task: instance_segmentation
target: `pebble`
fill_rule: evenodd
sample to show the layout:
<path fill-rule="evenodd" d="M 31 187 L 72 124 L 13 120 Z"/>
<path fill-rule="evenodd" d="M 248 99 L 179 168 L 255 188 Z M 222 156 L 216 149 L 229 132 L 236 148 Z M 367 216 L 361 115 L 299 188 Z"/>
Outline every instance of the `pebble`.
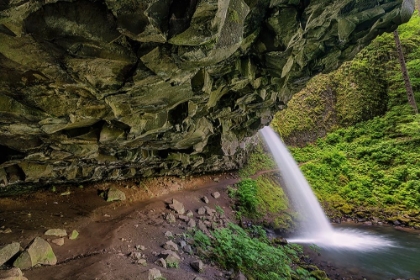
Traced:
<path fill-rule="evenodd" d="M 60 246 L 64 245 L 64 241 L 65 242 L 63 237 L 59 238 L 51 240 L 51 242 L 59 246 Z"/>
<path fill-rule="evenodd" d="M 218 199 L 220 197 L 220 193 L 219 192 L 216 192 L 212 193 L 212 196 L 216 199 Z"/>

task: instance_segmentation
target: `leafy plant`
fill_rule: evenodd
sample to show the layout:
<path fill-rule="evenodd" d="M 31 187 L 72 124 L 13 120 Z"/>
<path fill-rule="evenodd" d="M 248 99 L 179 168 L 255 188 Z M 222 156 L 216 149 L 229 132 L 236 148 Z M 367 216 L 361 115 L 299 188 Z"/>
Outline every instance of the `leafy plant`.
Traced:
<path fill-rule="evenodd" d="M 270 245 L 262 228 L 256 227 L 252 228 L 253 233 L 258 233 L 259 238 L 253 238 L 242 228 L 234 224 L 229 224 L 227 228 L 218 229 L 212 232 L 213 237 L 211 247 L 209 247 L 211 254 L 211 258 L 224 268 L 232 268 L 243 273 L 252 279 L 270 280 L 275 279 L 291 279 L 293 274 L 294 279 L 314 279 L 309 276 L 309 272 L 303 269 L 298 269 L 298 274 L 292 267 L 292 260 L 298 261 L 297 255 L 301 253 L 301 248 L 295 245 L 291 246 L 287 245 L 283 247 L 274 247 Z"/>

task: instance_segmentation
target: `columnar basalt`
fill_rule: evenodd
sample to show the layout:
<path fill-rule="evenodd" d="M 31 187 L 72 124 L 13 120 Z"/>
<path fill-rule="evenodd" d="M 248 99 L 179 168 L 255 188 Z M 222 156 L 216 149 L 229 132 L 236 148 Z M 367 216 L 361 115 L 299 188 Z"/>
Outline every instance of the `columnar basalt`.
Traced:
<path fill-rule="evenodd" d="M 415 4 L 410 0 L 197 0 L 25 0 L 21 1 L 3 1 L 0 8 L 0 185 L 4 191 L 11 186 L 39 183 L 76 182 L 110 179 L 115 180 L 139 176 L 176 175 L 234 169 L 242 165 L 251 137 L 263 126 L 269 124 L 273 115 L 314 75 L 336 69 L 342 62 L 350 59 L 377 35 L 392 30 L 410 18 Z"/>

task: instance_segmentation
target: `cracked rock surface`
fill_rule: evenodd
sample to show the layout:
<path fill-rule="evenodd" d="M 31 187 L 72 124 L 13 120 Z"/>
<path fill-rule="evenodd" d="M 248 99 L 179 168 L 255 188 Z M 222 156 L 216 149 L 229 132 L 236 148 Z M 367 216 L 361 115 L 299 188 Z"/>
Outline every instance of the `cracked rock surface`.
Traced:
<path fill-rule="evenodd" d="M 254 135 L 262 127 L 269 124 L 273 114 L 284 106 L 294 93 L 301 89 L 312 76 L 335 69 L 343 62 L 350 59 L 380 33 L 393 30 L 411 17 L 414 7 L 413 0 L 383 0 L 373 1 L 351 0 L 211 0 L 107 0 L 99 1 L 77 0 L 24 0 L 20 1 L 1 1 L 0 6 L 0 150 L 0 194 L 44 183 L 79 182 L 165 175 L 180 175 L 238 168 L 243 162 Z"/>

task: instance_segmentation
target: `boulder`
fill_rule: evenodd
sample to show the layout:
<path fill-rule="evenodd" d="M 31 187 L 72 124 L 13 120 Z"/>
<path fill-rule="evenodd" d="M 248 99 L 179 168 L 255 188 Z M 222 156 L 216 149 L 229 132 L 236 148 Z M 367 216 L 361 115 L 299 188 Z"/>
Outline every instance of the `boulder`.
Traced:
<path fill-rule="evenodd" d="M 43 265 L 54 265 L 57 263 L 57 259 L 49 243 L 40 237 L 36 237 L 26 250 L 17 258 L 13 264 L 13 266 L 22 269 L 28 269 L 38 264 Z"/>
<path fill-rule="evenodd" d="M 18 253 L 20 248 L 20 244 L 16 242 L 13 242 L 13 243 L 5 245 L 1 247 L 0 248 L 0 267 Z"/>
<path fill-rule="evenodd" d="M 67 233 L 65 229 L 51 229 L 47 230 L 44 234 L 44 235 L 48 235 L 53 236 L 63 237 L 67 236 Z"/>
<path fill-rule="evenodd" d="M 111 187 L 108 191 L 106 195 L 106 200 L 107 202 L 118 201 L 122 201 L 126 200 L 126 198 L 125 193 L 121 191 L 114 187 Z"/>

